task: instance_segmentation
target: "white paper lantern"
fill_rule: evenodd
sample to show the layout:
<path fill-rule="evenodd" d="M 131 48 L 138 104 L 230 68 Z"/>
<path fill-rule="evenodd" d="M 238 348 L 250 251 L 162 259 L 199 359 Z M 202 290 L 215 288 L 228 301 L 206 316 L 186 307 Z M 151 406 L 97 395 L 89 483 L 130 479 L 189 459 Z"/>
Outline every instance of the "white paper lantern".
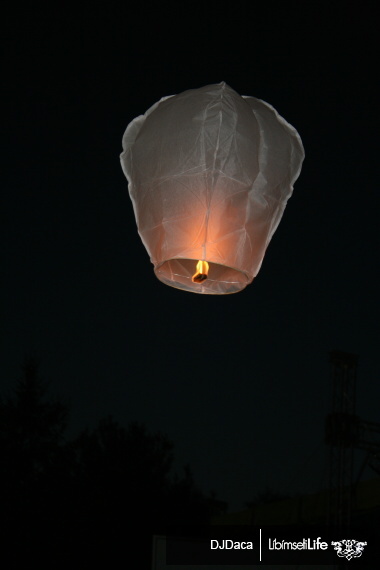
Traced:
<path fill-rule="evenodd" d="M 162 99 L 141 116 L 137 117 L 128 126 L 123 138 L 122 167 L 128 181 L 139 233 L 153 263 L 156 276 L 163 282 L 174 287 L 197 293 L 224 294 L 237 292 L 245 288 L 258 273 L 268 244 L 279 223 L 294 183 L 299 175 L 304 155 L 302 143 L 298 133 L 269 104 L 252 97 L 242 97 L 223 82 Z"/>

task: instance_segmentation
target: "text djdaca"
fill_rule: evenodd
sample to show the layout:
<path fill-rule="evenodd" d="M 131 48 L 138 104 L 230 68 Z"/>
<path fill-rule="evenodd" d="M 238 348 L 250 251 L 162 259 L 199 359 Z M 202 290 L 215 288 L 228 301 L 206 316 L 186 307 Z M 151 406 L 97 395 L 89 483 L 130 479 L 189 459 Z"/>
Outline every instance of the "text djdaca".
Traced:
<path fill-rule="evenodd" d="M 253 549 L 253 542 L 247 541 L 235 541 L 228 539 L 224 539 L 219 541 L 215 539 L 211 539 L 211 549 Z"/>

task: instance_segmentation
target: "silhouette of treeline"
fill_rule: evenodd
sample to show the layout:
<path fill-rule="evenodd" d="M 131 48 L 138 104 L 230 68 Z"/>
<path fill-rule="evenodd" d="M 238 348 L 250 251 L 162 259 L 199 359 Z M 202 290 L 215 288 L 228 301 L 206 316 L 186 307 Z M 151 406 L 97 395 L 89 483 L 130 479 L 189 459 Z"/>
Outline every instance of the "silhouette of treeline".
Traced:
<path fill-rule="evenodd" d="M 23 373 L 11 398 L 0 400 L 0 482 L 2 530 L 0 536 L 0 555 L 5 568 L 51 568 L 88 568 L 101 565 L 105 568 L 151 568 L 152 534 L 164 534 L 167 524 L 203 524 L 218 511 L 219 502 L 203 494 L 195 484 L 189 468 L 185 468 L 183 477 L 172 475 L 173 445 L 164 435 L 148 433 L 143 424 L 131 423 L 126 429 L 110 418 L 102 420 L 93 431 L 86 430 L 73 440 L 64 439 L 68 420 L 68 409 L 63 403 L 48 398 L 47 387 L 39 378 L 37 361 L 29 357 L 23 364 Z"/>

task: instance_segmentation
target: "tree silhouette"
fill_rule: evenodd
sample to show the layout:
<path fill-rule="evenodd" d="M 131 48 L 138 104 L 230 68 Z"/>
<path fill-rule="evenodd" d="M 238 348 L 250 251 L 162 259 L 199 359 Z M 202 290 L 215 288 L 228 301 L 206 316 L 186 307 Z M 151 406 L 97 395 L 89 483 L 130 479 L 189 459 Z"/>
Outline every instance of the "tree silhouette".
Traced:
<path fill-rule="evenodd" d="M 19 569 L 25 565 L 37 564 L 39 569 L 72 567 L 73 556 L 78 567 L 85 568 L 101 563 L 109 567 L 124 560 L 127 567 L 134 563 L 136 568 L 150 568 L 152 534 L 165 534 L 168 524 L 198 524 L 207 522 L 214 507 L 213 501 L 205 497 L 195 484 L 189 466 L 181 477 L 172 475 L 173 445 L 167 437 L 159 433 L 151 434 L 143 424 L 133 423 L 124 428 L 110 417 L 101 421 L 93 431 L 86 430 L 73 440 L 67 442 L 64 437 L 69 410 L 63 404 L 48 398 L 46 385 L 38 375 L 38 361 L 28 357 L 23 364 L 23 373 L 11 398 L 0 400 L 0 476 L 1 516 L 6 530 L 2 536 L 4 547 L 12 553 L 13 562 L 7 567 Z"/>
<path fill-rule="evenodd" d="M 63 440 L 63 435 L 66 428 L 68 412 L 66 407 L 59 401 L 46 401 L 47 387 L 38 376 L 38 362 L 32 358 L 26 358 L 23 365 L 23 374 L 16 387 L 13 398 L 4 401 L 0 400 L 0 440 L 2 459 L 7 463 L 8 475 L 12 473 L 15 481 L 25 483 L 28 479 L 33 480 L 39 475 L 47 471 L 53 460 L 54 456 Z"/>
<path fill-rule="evenodd" d="M 47 399 L 47 386 L 38 375 L 38 362 L 31 356 L 24 360 L 22 368 L 22 376 L 18 382 L 12 397 L 0 400 L 0 482 L 1 512 L 3 520 L 3 545 L 11 551 L 15 569 L 22 560 L 32 556 L 35 545 L 43 539 L 51 519 L 52 498 L 63 474 L 67 450 L 63 440 L 68 414 L 67 408 L 61 403 Z"/>
<path fill-rule="evenodd" d="M 163 434 L 149 434 L 143 424 L 131 423 L 126 429 L 110 418 L 100 422 L 97 428 L 90 433 L 85 431 L 75 443 L 78 471 L 76 480 L 79 485 L 78 493 L 81 498 L 82 523 L 85 516 L 86 537 L 82 534 L 83 539 L 90 544 L 96 543 L 97 556 L 109 559 L 110 553 L 117 559 L 127 551 L 139 557 L 139 567 L 150 567 L 152 534 L 165 534 L 168 525 L 187 524 L 204 524 L 208 522 L 211 510 L 209 501 L 196 486 L 188 466 L 183 477 L 173 477 L 171 473 L 173 458 L 173 445 Z"/>

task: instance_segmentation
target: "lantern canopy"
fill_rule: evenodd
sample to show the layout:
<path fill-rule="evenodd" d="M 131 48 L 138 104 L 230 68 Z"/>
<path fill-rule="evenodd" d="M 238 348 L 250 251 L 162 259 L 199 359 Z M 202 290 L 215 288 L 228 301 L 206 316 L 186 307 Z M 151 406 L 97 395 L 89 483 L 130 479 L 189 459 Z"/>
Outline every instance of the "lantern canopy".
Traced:
<path fill-rule="evenodd" d="M 139 233 L 153 263 L 156 277 L 168 285 L 191 292 L 209 294 L 224 294 L 237 292 L 245 288 L 258 273 L 268 244 L 280 221 L 288 199 L 292 195 L 293 184 L 299 175 L 304 155 L 302 143 L 298 133 L 267 102 L 251 97 L 242 97 L 223 82 L 162 99 L 141 116 L 135 118 L 128 126 L 123 138 L 122 168 L 127 178 Z"/>

